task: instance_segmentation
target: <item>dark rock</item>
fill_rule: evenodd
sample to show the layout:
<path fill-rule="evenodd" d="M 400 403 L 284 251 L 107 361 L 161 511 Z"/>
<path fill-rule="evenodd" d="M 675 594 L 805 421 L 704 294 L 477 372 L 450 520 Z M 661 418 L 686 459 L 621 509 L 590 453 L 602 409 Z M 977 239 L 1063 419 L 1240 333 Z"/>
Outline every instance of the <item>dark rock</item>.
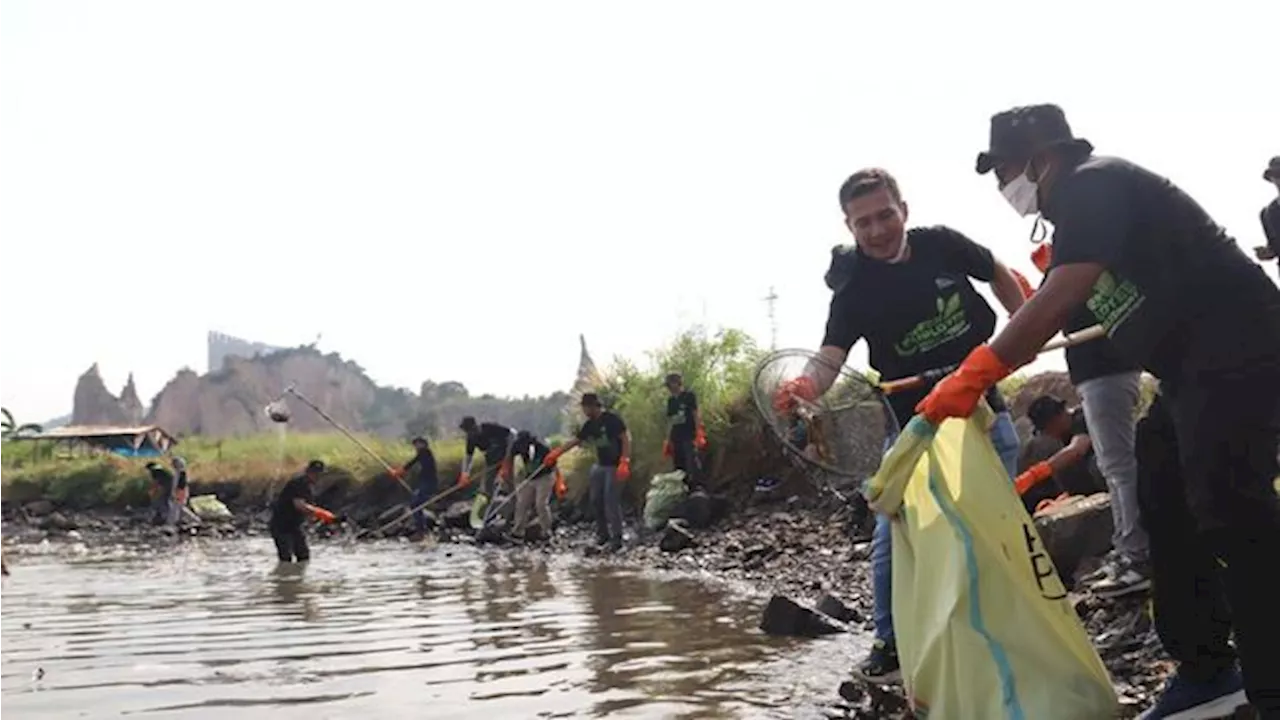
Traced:
<path fill-rule="evenodd" d="M 1108 494 L 1100 493 L 1087 497 L 1073 499 L 1036 516 L 1034 521 L 1045 548 L 1064 582 L 1069 582 L 1082 560 L 1103 555 L 1110 549 L 1113 524 Z"/>
<path fill-rule="evenodd" d="M 778 636 L 813 637 L 844 632 L 843 628 L 830 618 L 810 608 L 805 607 L 782 595 L 774 595 L 766 607 L 761 622 L 760 629 L 767 634 Z"/>
<path fill-rule="evenodd" d="M 865 696 L 865 692 L 861 684 L 853 681 L 844 681 L 839 685 L 838 694 L 844 700 L 851 703 L 858 703 L 862 701 Z"/>
<path fill-rule="evenodd" d="M 820 598 L 815 607 L 817 611 L 829 616 L 844 623 L 860 623 L 863 619 L 858 611 L 848 606 L 837 597 L 827 593 Z"/>
<path fill-rule="evenodd" d="M 704 492 L 699 490 L 694 492 L 684 499 L 672 513 L 672 517 L 685 519 L 689 526 L 696 529 L 704 529 L 710 526 L 711 518 L 711 502 L 709 496 Z"/>
<path fill-rule="evenodd" d="M 667 524 L 659 543 L 659 547 L 663 552 L 672 553 L 693 546 L 695 542 L 693 537 L 679 520 L 671 520 Z"/>
<path fill-rule="evenodd" d="M 742 554 L 744 562 L 750 562 L 757 559 L 765 561 L 777 555 L 779 551 L 773 545 L 757 544 L 745 549 Z"/>
<path fill-rule="evenodd" d="M 38 500 L 25 504 L 22 509 L 30 516 L 34 518 L 43 517 L 53 512 L 55 508 L 54 504 L 48 500 Z"/>
<path fill-rule="evenodd" d="M 42 526 L 49 529 L 54 529 L 64 531 L 74 530 L 78 528 L 78 524 L 73 520 L 62 513 L 56 511 L 43 518 L 43 522 Z"/>
<path fill-rule="evenodd" d="M 469 501 L 459 501 L 449 505 L 448 509 L 444 512 L 442 520 L 446 527 L 457 528 L 469 528 L 470 516 L 472 503 Z"/>

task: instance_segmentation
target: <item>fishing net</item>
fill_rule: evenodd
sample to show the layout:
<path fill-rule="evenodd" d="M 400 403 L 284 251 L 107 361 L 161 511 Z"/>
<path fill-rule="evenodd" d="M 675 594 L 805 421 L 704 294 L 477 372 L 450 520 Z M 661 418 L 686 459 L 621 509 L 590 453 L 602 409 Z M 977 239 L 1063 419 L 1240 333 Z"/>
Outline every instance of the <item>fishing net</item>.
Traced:
<path fill-rule="evenodd" d="M 761 362 L 754 377 L 753 398 L 756 409 L 773 437 L 779 441 L 787 455 L 804 468 L 809 476 L 832 488 L 856 487 L 876 472 L 888 443 L 898 434 L 897 420 L 878 385 L 863 374 L 848 367 L 839 367 L 823 356 L 806 350 L 783 350 L 772 353 Z M 814 401 L 795 398 L 781 412 L 775 405 L 775 399 L 790 380 L 815 373 L 835 374 L 836 378 L 830 389 Z"/>
<path fill-rule="evenodd" d="M 275 423 L 287 423 L 291 418 L 291 413 L 289 408 L 283 398 L 271 402 L 263 409 L 267 416 Z"/>

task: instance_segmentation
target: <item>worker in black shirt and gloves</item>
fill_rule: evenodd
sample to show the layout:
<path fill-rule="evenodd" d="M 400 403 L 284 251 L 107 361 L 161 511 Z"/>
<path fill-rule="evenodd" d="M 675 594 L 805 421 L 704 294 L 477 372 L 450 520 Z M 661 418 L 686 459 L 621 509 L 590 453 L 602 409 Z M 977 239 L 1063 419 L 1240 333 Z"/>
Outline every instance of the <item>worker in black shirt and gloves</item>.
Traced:
<path fill-rule="evenodd" d="M 401 468 L 391 468 L 390 475 L 397 480 L 402 480 L 415 466 L 417 470 L 417 479 L 413 496 L 410 502 L 412 507 L 417 508 L 414 513 L 416 531 L 420 534 L 428 531 L 427 509 L 421 506 L 437 493 L 439 481 L 436 460 L 427 440 L 422 437 L 415 437 L 411 442 L 415 452 L 414 457 Z"/>
<path fill-rule="evenodd" d="M 515 513 L 511 534 L 518 538 L 533 540 L 537 539 L 536 534 L 528 532 L 527 521 L 529 516 L 536 514 L 542 537 L 549 537 L 553 520 L 550 508 L 550 502 L 556 470 L 556 462 L 547 460 L 552 448 L 526 429 L 517 433 L 506 460 L 503 464 L 504 471 L 509 477 L 515 456 L 521 458 L 523 464 L 522 471 L 525 478 L 516 490 Z"/>
<path fill-rule="evenodd" d="M 706 448 L 707 442 L 696 395 L 684 387 L 682 376 L 677 373 L 670 373 L 665 378 L 664 382 L 669 394 L 666 411 L 669 428 L 669 434 L 664 446 L 664 456 L 673 459 L 673 469 L 682 471 L 686 474 L 685 483 L 691 490 L 701 485 L 701 465 L 698 453 Z"/>
<path fill-rule="evenodd" d="M 485 461 L 485 469 L 480 488 L 473 502 L 470 523 L 473 528 L 478 529 L 483 526 L 483 519 L 485 508 L 493 497 L 497 478 L 505 472 L 504 477 L 509 477 L 510 472 L 503 467 L 515 438 L 515 431 L 505 426 L 492 422 L 478 423 L 474 417 L 468 416 L 461 420 L 459 427 L 465 434 L 466 441 L 459 484 L 469 485 L 473 454 L 479 449 L 483 454 Z"/>
<path fill-rule="evenodd" d="M 1155 625 L 1165 649 L 1179 664 L 1156 703 L 1142 718 L 1227 716 L 1247 697 L 1266 719 L 1280 718 L 1280 619 L 1275 612 L 1277 561 L 1280 556 L 1280 500 L 1272 483 L 1280 469 L 1276 459 L 1280 409 L 1280 291 L 1193 199 L 1166 179 L 1121 158 L 1094 156 L 1092 144 L 1074 136 L 1059 106 L 1038 104 L 1002 112 L 992 117 L 989 149 L 977 156 L 978 173 L 994 172 L 999 191 L 1021 216 L 1042 215 L 1054 225 L 1053 256 L 1045 282 L 991 342 L 974 348 L 956 371 L 938 383 L 916 409 L 931 422 L 971 415 L 986 389 L 1030 361 L 1082 304 L 1092 312 L 1118 350 L 1159 379 L 1179 448 L 1180 477 L 1151 480 L 1140 471 L 1139 500 L 1150 543 Z M 1216 591 L 1218 574 L 1224 575 L 1225 592 Z M 1234 629 L 1235 649 L 1227 641 Z"/>
<path fill-rule="evenodd" d="M 269 528 L 281 562 L 305 562 L 309 560 L 309 549 L 303 527 L 306 516 L 309 515 L 324 523 L 335 523 L 336 517 L 332 512 L 314 504 L 314 486 L 325 469 L 324 462 L 313 459 L 307 466 L 303 474 L 293 478 L 282 488 L 273 505 Z"/>

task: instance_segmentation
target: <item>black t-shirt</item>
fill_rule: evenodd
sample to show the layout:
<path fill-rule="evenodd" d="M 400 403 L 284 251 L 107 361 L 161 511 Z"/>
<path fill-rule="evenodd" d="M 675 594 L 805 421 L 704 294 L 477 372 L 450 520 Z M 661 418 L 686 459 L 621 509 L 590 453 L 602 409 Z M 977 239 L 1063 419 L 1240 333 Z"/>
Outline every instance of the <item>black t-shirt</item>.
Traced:
<path fill-rule="evenodd" d="M 312 485 L 308 478 L 304 475 L 299 475 L 289 480 L 280 492 L 273 506 L 272 515 L 270 522 L 270 527 L 284 529 L 293 529 L 301 526 L 305 519 L 304 514 L 295 507 L 293 501 L 297 498 L 309 503 L 314 501 Z"/>
<path fill-rule="evenodd" d="M 511 441 L 512 433 L 511 429 L 499 424 L 486 422 L 480 424 L 475 432 L 468 434 L 466 440 L 465 457 L 471 457 L 475 450 L 480 449 L 483 453 L 487 463 L 497 462 L 506 456 L 508 445 Z"/>
<path fill-rule="evenodd" d="M 516 436 L 512 450 L 513 456 L 520 457 L 524 464 L 524 473 L 528 473 L 535 467 L 541 467 L 543 460 L 549 452 L 550 448 L 529 431 L 521 430 Z M 554 462 L 550 466 L 540 469 L 534 477 L 541 478 L 551 473 L 555 466 Z"/>
<path fill-rule="evenodd" d="M 886 380 L 899 379 L 960 363 L 975 348 L 993 335 L 997 316 L 969 279 L 991 282 L 995 272 L 995 261 L 990 251 L 951 228 L 937 226 L 909 229 L 910 258 L 896 265 L 867 257 L 856 249 L 833 249 L 833 261 L 825 279 L 833 292 L 823 345 L 837 346 L 847 351 L 861 338 L 867 340 L 871 366 Z M 914 407 L 930 390 L 929 386 L 890 395 L 889 402 L 902 426 L 914 415 Z M 987 397 L 994 410 L 1001 411 L 1007 407 L 994 387 Z"/>
<path fill-rule="evenodd" d="M 415 453 L 414 457 L 403 468 L 407 471 L 415 466 L 419 469 L 417 475 L 418 487 L 435 487 L 438 483 L 438 473 L 436 460 L 433 453 L 428 446 Z"/>
<path fill-rule="evenodd" d="M 1137 371 L 1141 367 L 1134 361 L 1124 356 L 1109 339 L 1103 337 L 1065 349 L 1065 358 L 1068 364 L 1069 378 L 1074 386 L 1086 381 L 1120 373 Z M 1086 329 L 1097 324 L 1097 320 L 1086 307 L 1081 307 L 1073 314 L 1064 330 L 1069 333 Z"/>
<path fill-rule="evenodd" d="M 1264 208 L 1259 215 L 1268 247 L 1276 254 L 1280 256 L 1280 198 L 1275 198 Z"/>
<path fill-rule="evenodd" d="M 595 448 L 597 453 L 597 464 L 601 466 L 616 467 L 622 454 L 622 438 L 627 429 L 622 419 L 610 411 L 604 411 L 597 419 L 588 419 L 577 434 L 577 438 L 583 445 Z"/>
<path fill-rule="evenodd" d="M 671 441 L 691 441 L 695 436 L 694 413 L 698 407 L 696 396 L 692 391 L 684 390 L 680 394 L 668 397 L 666 411 L 669 427 L 669 437 Z"/>
<path fill-rule="evenodd" d="M 1091 157 L 1066 171 L 1054 184 L 1044 208 L 1045 217 L 1055 224 L 1054 249 L 1050 273 L 1058 266 L 1077 263 L 1096 263 L 1106 267 L 1086 305 L 1096 321 L 1105 327 L 1117 349 L 1157 377 L 1175 382 L 1220 374 L 1258 363 L 1275 364 L 1280 357 L 1280 291 L 1191 197 L 1164 178 L 1127 161 L 1110 157 Z"/>
<path fill-rule="evenodd" d="M 166 469 L 161 467 L 149 468 L 149 473 L 154 484 L 157 485 L 162 494 L 167 494 L 172 492 L 174 485 L 174 476 Z"/>

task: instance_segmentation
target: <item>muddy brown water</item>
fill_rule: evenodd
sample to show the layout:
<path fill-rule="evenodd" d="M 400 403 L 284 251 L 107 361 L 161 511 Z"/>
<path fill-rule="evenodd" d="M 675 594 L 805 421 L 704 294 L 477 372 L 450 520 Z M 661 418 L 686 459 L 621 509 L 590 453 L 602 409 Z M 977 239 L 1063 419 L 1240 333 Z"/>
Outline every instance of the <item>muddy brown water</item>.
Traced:
<path fill-rule="evenodd" d="M 755 629 L 766 598 L 703 579 L 669 576 L 572 557 L 448 546 L 320 544 L 306 566 L 277 565 L 266 539 L 183 546 L 169 553 L 140 555 L 126 550 L 14 555 L 3 585 L 0 708 L 6 718 L 305 718 L 758 718 L 829 717 L 835 688 L 864 646 L 848 635 L 818 640 L 774 639 Z"/>

